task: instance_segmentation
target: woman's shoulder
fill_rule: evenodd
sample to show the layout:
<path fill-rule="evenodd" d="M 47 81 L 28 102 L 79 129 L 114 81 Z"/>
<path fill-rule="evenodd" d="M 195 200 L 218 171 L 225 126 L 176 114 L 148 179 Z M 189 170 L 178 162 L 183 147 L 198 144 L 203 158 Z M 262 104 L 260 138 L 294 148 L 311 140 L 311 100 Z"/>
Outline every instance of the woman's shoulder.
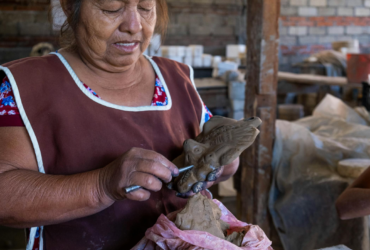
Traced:
<path fill-rule="evenodd" d="M 181 70 L 186 72 L 190 72 L 190 68 L 191 68 L 189 65 L 176 61 L 166 58 L 162 57 L 152 57 L 153 62 L 154 60 L 161 68 L 161 66 L 167 68 L 174 68 L 181 69 Z"/>
<path fill-rule="evenodd" d="M 26 85 L 42 85 L 55 79 L 61 79 L 64 75 L 68 73 L 63 64 L 57 56 L 52 54 L 40 57 L 30 57 L 21 59 L 3 64 L 0 70 L 0 77 L 1 79 L 4 73 L 6 74 L 13 85 L 12 78 L 16 79 L 18 86 L 19 84 Z"/>
<path fill-rule="evenodd" d="M 59 60 L 56 55 L 51 54 L 46 56 L 38 57 L 28 57 L 8 62 L 0 66 L 2 66 L 8 68 L 21 68 L 25 69 L 26 68 L 45 67 L 53 66 Z"/>

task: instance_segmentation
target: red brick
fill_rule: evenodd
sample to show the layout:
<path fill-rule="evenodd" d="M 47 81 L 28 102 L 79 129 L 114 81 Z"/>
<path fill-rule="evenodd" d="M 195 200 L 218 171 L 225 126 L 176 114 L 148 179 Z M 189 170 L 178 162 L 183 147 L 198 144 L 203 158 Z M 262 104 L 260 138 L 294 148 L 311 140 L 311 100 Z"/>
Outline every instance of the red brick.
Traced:
<path fill-rule="evenodd" d="M 342 17 L 345 19 L 349 22 L 353 22 L 359 19 L 360 18 L 362 17 L 353 17 L 347 16 L 349 17 Z"/>
<path fill-rule="evenodd" d="M 352 25 L 357 26 L 368 26 L 368 22 L 365 20 L 355 20 L 357 21 L 353 21 L 352 24 Z"/>
<path fill-rule="evenodd" d="M 282 51 L 282 55 L 285 56 L 290 56 L 297 55 L 297 52 L 295 51 L 289 50 L 291 51 Z"/>
<path fill-rule="evenodd" d="M 294 21 L 298 22 L 303 21 L 307 21 L 307 18 L 305 17 L 291 17 L 290 16 L 289 21 Z"/>
<path fill-rule="evenodd" d="M 338 22 L 338 21 L 342 21 L 343 19 L 343 17 L 339 16 L 330 16 L 326 18 L 327 21 Z"/>
<path fill-rule="evenodd" d="M 280 19 L 283 21 L 288 21 L 289 19 L 289 17 L 285 16 L 280 16 Z"/>
<path fill-rule="evenodd" d="M 296 26 L 296 22 L 288 21 L 283 21 L 283 26 Z"/>
<path fill-rule="evenodd" d="M 281 51 L 283 56 L 306 55 L 310 55 L 318 52 L 321 51 L 330 49 L 329 46 L 321 45 L 317 44 L 319 45 L 303 46 L 281 46 Z"/>
<path fill-rule="evenodd" d="M 318 22 L 327 20 L 326 19 L 326 17 L 309 17 L 308 20 L 313 21 L 317 21 Z"/>
<path fill-rule="evenodd" d="M 317 44 L 315 45 L 311 45 L 311 48 L 314 48 L 321 49 L 319 48 L 324 49 L 326 48 L 326 46 L 321 44 Z"/>
<path fill-rule="evenodd" d="M 316 26 L 319 27 L 320 27 L 327 26 L 325 27 L 329 26 L 333 26 L 333 22 L 329 21 L 318 21 Z"/>
<path fill-rule="evenodd" d="M 346 20 L 340 20 L 342 21 L 337 21 L 336 24 L 338 26 L 349 26 L 353 23 Z"/>
<path fill-rule="evenodd" d="M 311 45 L 311 52 L 313 53 L 317 53 L 317 52 L 330 49 L 328 46 L 322 45 Z"/>
<path fill-rule="evenodd" d="M 280 46 L 282 55 L 286 56 L 290 56 L 295 55 L 297 54 L 296 50 L 294 50 L 290 47 L 292 46 L 286 46 L 282 45 Z"/>
<path fill-rule="evenodd" d="M 307 49 L 308 46 L 292 46 L 292 49 L 295 50 Z"/>
<path fill-rule="evenodd" d="M 297 26 L 311 26 L 309 27 L 315 26 L 316 23 L 312 21 L 299 21 L 295 24 L 297 24 Z"/>

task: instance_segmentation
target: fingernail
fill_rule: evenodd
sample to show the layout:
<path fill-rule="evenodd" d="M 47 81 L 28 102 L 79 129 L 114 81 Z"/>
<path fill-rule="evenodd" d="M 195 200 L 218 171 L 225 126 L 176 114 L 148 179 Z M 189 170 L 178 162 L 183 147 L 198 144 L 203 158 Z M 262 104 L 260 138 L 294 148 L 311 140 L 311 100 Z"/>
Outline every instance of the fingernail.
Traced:
<path fill-rule="evenodd" d="M 192 188 L 192 190 L 194 193 L 198 193 L 203 190 L 204 183 L 203 182 L 199 182 L 195 184 L 194 184 Z"/>
<path fill-rule="evenodd" d="M 167 188 L 171 190 L 173 189 L 173 183 L 171 182 L 167 184 Z"/>
<path fill-rule="evenodd" d="M 178 177 L 179 175 L 179 173 L 175 174 L 174 172 L 172 175 L 174 177 Z"/>
<path fill-rule="evenodd" d="M 217 179 L 217 175 L 219 172 L 221 168 L 219 168 L 215 170 L 208 174 L 207 179 L 207 181 L 215 181 Z"/>
<path fill-rule="evenodd" d="M 215 181 L 216 179 L 216 174 L 214 173 L 210 173 L 207 177 L 207 181 Z"/>

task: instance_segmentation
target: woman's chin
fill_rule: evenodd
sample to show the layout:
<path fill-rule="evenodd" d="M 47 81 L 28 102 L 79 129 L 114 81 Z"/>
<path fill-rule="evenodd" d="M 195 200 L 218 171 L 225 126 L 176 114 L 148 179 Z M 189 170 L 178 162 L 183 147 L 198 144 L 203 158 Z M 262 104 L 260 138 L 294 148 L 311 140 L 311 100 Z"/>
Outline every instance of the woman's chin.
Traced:
<path fill-rule="evenodd" d="M 116 68 L 126 68 L 135 64 L 140 59 L 141 53 L 133 53 L 135 54 L 123 55 L 116 55 L 112 57 L 107 60 L 109 63 L 110 64 Z"/>

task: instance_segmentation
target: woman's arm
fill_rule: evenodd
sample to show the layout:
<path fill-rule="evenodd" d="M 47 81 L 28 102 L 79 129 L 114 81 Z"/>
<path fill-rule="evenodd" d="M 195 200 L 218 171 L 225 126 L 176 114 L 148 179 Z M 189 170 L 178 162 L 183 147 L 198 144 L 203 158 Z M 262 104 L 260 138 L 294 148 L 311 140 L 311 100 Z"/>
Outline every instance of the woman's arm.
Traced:
<path fill-rule="evenodd" d="M 99 193 L 99 171 L 94 171 L 89 173 L 66 177 L 67 176 L 56 176 L 46 175 L 38 173 L 38 168 L 32 145 L 25 128 L 13 127 L 0 128 L 0 224 L 15 227 L 30 227 L 62 222 L 96 213 L 112 204 L 108 199 L 100 200 L 99 197 L 105 197 Z"/>
<path fill-rule="evenodd" d="M 349 187 L 340 195 L 336 202 L 336 207 L 340 218 L 343 220 L 351 219 L 365 216 L 370 215 L 370 167 Z"/>
<path fill-rule="evenodd" d="M 178 169 L 162 156 L 151 151 L 136 149 L 131 150 L 107 166 L 101 169 L 85 173 L 68 176 L 57 176 L 38 173 L 37 164 L 32 145 L 25 128 L 11 127 L 7 128 L 0 128 L 0 224 L 7 226 L 21 228 L 60 223 L 94 214 L 112 205 L 114 201 L 123 199 L 146 200 L 151 196 L 147 190 L 139 190 L 130 194 L 124 194 L 123 187 L 134 185 L 140 185 L 151 191 L 157 191 L 161 189 L 162 185 L 158 178 L 167 182 L 171 180 L 173 174 L 178 174 Z"/>

